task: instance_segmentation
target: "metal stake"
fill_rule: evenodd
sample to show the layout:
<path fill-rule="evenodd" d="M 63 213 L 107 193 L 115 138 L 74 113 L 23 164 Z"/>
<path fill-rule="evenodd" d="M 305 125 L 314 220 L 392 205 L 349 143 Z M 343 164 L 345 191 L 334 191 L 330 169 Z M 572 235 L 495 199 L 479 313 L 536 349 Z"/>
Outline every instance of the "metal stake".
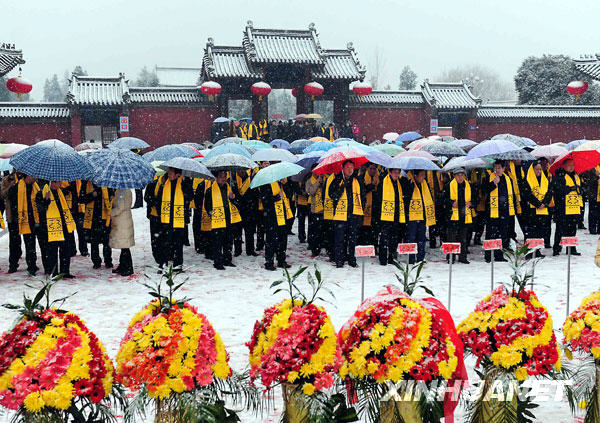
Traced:
<path fill-rule="evenodd" d="M 494 287 L 494 263 L 495 261 L 494 250 L 491 250 L 491 291 L 493 291 Z"/>
<path fill-rule="evenodd" d="M 365 276 L 365 268 L 366 258 L 363 258 L 362 261 L 362 273 L 361 292 L 361 304 L 364 300 L 364 294 Z"/>
<path fill-rule="evenodd" d="M 568 264 L 567 279 L 567 291 L 566 306 L 567 312 L 566 310 L 567 318 L 569 315 L 569 309 L 570 304 L 569 300 L 570 294 L 570 277 L 571 257 L 571 248 L 573 247 L 567 247 Z"/>
<path fill-rule="evenodd" d="M 452 277 L 452 259 L 449 259 L 449 278 L 448 297 L 448 311 L 450 311 L 451 305 L 451 297 Z M 452 256 L 452 254 L 449 255 Z"/>

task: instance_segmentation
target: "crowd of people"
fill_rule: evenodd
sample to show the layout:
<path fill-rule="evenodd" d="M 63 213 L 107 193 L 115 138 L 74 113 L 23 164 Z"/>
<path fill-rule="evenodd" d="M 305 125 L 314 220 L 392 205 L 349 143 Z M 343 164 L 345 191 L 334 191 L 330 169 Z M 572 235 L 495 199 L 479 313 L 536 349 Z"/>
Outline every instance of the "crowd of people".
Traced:
<path fill-rule="evenodd" d="M 267 142 L 277 139 L 292 141 L 300 139 L 306 139 L 314 137 L 322 137 L 330 141 L 340 138 L 353 139 L 367 144 L 366 136 L 361 136 L 359 126 L 348 121 L 340 128 L 336 128 L 335 123 L 317 123 L 315 119 L 297 120 L 270 120 L 264 119 L 257 122 L 245 120 L 214 123 L 211 130 L 212 141 L 215 142 L 227 137 L 237 137 L 249 140 L 261 140 Z"/>
<path fill-rule="evenodd" d="M 585 202 L 589 204 L 589 229 L 592 234 L 600 233 L 600 166 L 579 175 L 574 172 L 573 162 L 567 159 L 554 175 L 548 172 L 548 160 L 542 159 L 529 163 L 496 161 L 492 169 L 455 169 L 450 173 L 439 171 L 389 169 L 370 163 L 357 167 L 351 159 L 343 162 L 341 172 L 325 175 L 310 172 L 302 179 L 287 178 L 253 189 L 250 185 L 257 170 L 231 172 L 217 171 L 213 181 L 184 177 L 179 169 L 171 168 L 148 185 L 143 194 L 151 237 L 152 255 L 159 269 L 172 264 L 177 271 L 183 270 L 184 247 L 193 244 L 195 251 L 213 261 L 215 270 L 235 267 L 234 257 L 244 254 L 255 257 L 264 249 L 264 269 L 289 268 L 287 260 L 288 237 L 296 220 L 299 243 L 315 257 L 325 254 L 339 269 L 345 265 L 356 267 L 355 245 L 375 245 L 380 265 L 387 265 L 396 260 L 398 243 L 417 243 L 417 253 L 409 256 L 410 263 L 425 261 L 428 244 L 433 249 L 442 242 L 461 242 L 461 255 L 446 258 L 468 264 L 469 246 L 482 244 L 482 239 L 501 239 L 503 247 L 507 248 L 519 225 L 526 239 L 541 238 L 555 256 L 561 253 L 560 238 L 574 235 L 582 228 Z M 44 274 L 59 274 L 71 279 L 70 260 L 76 253 L 91 257 L 92 268 L 113 268 L 112 249 L 120 249 L 119 263 L 112 271 L 127 277 L 135 272 L 130 249 L 135 243 L 132 213 L 132 191 L 99 187 L 89 181 L 63 182 L 40 181 L 16 171 L 3 177 L 0 187 L 0 211 L 6 214 L 0 225 L 9 229 L 9 273 L 17 272 L 24 247 L 27 273 L 34 275 L 38 272 L 36 246 L 40 248 Z M 495 261 L 506 261 L 501 250 L 495 250 Z M 485 261 L 491 261 L 491 252 L 485 251 Z M 569 247 L 573 255 L 580 255 L 575 247 Z M 273 163 L 260 162 L 260 169 Z M 554 240 L 550 238 L 555 221 Z M 538 249 L 534 255 L 544 257 Z"/>

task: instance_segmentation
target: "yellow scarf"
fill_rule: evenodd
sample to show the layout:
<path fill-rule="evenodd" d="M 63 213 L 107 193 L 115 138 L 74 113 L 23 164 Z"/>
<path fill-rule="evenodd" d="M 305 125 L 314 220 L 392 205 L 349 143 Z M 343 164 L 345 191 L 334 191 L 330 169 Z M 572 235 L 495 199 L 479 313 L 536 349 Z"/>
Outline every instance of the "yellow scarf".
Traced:
<path fill-rule="evenodd" d="M 207 210 L 206 212 L 204 201 L 202 205 L 201 224 L 201 231 L 206 232 L 210 232 L 212 228 L 212 219 L 210 215 L 208 215 Z M 200 189 L 204 190 L 204 194 L 206 195 L 206 193 L 211 186 L 212 185 L 203 181 Z"/>
<path fill-rule="evenodd" d="M 541 183 L 539 183 L 537 178 L 534 172 L 534 167 L 535 166 L 531 165 L 528 170 L 527 175 L 527 182 L 531 189 L 533 196 L 541 202 L 544 198 L 548 190 L 549 184 L 548 179 L 542 171 L 541 178 Z M 545 207 L 541 210 L 536 208 L 536 215 L 548 215 L 548 209 L 549 208 Z M 530 208 L 535 208 L 535 206 L 530 203 Z"/>
<path fill-rule="evenodd" d="M 406 222 L 402 187 L 399 179 L 394 182 L 388 174 L 383 181 L 383 186 L 381 210 L 381 220 L 393 222 L 394 221 L 395 207 L 396 202 L 395 193 L 393 185 L 396 184 L 398 191 L 399 219 L 399 223 L 404 223 Z"/>
<path fill-rule="evenodd" d="M 490 202 L 490 218 L 499 218 L 498 190 L 497 186 L 490 194 L 489 198 Z M 509 204 L 509 215 L 514 217 L 515 212 L 513 196 L 512 181 L 508 175 L 503 174 L 507 187 L 508 200 Z M 491 172 L 489 177 L 489 181 L 492 182 L 495 178 L 496 175 L 492 172 Z"/>
<path fill-rule="evenodd" d="M 513 192 L 514 192 L 516 199 L 516 213 L 520 215 L 522 211 L 521 206 L 521 198 L 520 191 L 518 183 L 517 173 L 514 162 L 511 161 L 509 165 L 510 167 L 510 171 L 509 175 L 512 181 Z M 521 173 L 521 180 L 524 177 L 522 167 L 520 167 L 519 170 Z"/>
<path fill-rule="evenodd" d="M 596 201 L 599 202 L 600 202 L 600 179 L 598 179 L 597 182 L 597 194 Z M 598 166 L 596 166 L 595 169 L 598 172 L 600 172 L 600 165 Z"/>
<path fill-rule="evenodd" d="M 258 139 L 258 129 L 256 125 L 254 124 L 250 124 L 247 128 L 247 139 L 249 140 L 253 140 Z"/>
<path fill-rule="evenodd" d="M 0 229 L 6 229 L 5 224 L 2 213 L 0 211 Z"/>
<path fill-rule="evenodd" d="M 167 179 L 163 187 L 161 203 L 161 223 L 166 224 L 170 224 L 174 228 L 184 228 L 185 224 L 185 209 L 183 192 L 181 186 L 182 182 L 182 178 L 178 178 L 175 187 L 175 194 L 173 204 L 171 202 L 171 187 L 172 185 L 170 179 Z M 173 221 L 171 222 L 170 212 L 173 207 Z"/>
<path fill-rule="evenodd" d="M 259 121 L 259 128 L 260 136 L 263 136 L 268 134 L 269 133 L 268 128 L 268 123 L 266 119 L 265 120 Z"/>
<path fill-rule="evenodd" d="M 371 226 L 372 214 L 373 191 L 366 193 L 365 202 L 363 210 L 364 211 L 363 226 Z M 377 173 L 372 178 L 367 171 L 364 176 L 364 184 L 367 185 L 373 183 L 376 188 L 379 184 L 379 177 Z"/>
<path fill-rule="evenodd" d="M 213 181 L 211 188 L 211 192 L 213 208 L 211 219 L 211 229 L 225 228 L 227 225 L 224 205 L 221 191 L 217 182 Z M 241 221 L 241 217 L 238 210 L 235 205 L 229 202 L 231 224 L 237 223 Z M 227 186 L 227 194 L 230 195 L 232 191 L 228 183 Z"/>
<path fill-rule="evenodd" d="M 471 202 L 471 190 L 470 183 L 465 180 L 465 188 L 464 192 L 465 202 L 465 223 L 468 224 L 472 223 L 472 211 L 471 207 L 466 206 L 466 202 Z M 454 178 L 450 183 L 450 200 L 458 202 L 458 182 Z M 459 212 L 458 207 L 452 207 L 451 221 L 459 221 Z"/>
<path fill-rule="evenodd" d="M 29 219 L 28 209 L 29 205 L 26 197 L 27 193 L 25 180 L 23 179 L 18 182 L 17 191 L 19 234 L 23 235 L 32 233 L 31 225 Z M 39 215 L 35 198 L 40 189 L 37 182 L 33 182 L 30 197 L 31 206 L 34 219 L 34 223 L 39 224 Z"/>
<path fill-rule="evenodd" d="M 196 189 L 201 182 L 202 180 L 198 178 L 193 178 L 192 181 L 192 189 L 195 194 L 196 190 Z M 192 201 L 190 203 L 190 208 L 192 209 L 196 209 L 195 201 L 193 198 Z"/>
<path fill-rule="evenodd" d="M 61 241 L 65 241 L 61 216 L 60 211 L 56 203 L 56 199 L 51 189 L 46 184 L 41 192 L 44 197 L 48 192 L 50 195 L 50 201 L 46 213 L 46 222 L 49 242 Z M 65 223 L 67 227 L 67 232 L 72 233 L 75 229 L 75 224 L 63 193 L 61 189 L 56 190 L 61 206 Z"/>
<path fill-rule="evenodd" d="M 158 195 L 159 189 L 162 184 L 164 179 L 165 179 L 166 175 L 165 174 L 155 178 L 154 195 L 155 199 Z M 158 213 L 156 207 L 152 205 L 150 214 L 155 217 L 158 217 Z"/>
<path fill-rule="evenodd" d="M 426 224 L 428 227 L 436 224 L 435 213 L 435 206 L 427 183 L 425 180 L 420 183 L 420 191 L 414 180 L 413 182 L 415 185 L 409 208 L 409 221 L 418 221 L 425 220 Z"/>
<path fill-rule="evenodd" d="M 334 212 L 333 205 L 333 201 L 329 194 L 329 189 L 332 182 L 336 174 L 331 174 L 326 180 L 324 194 L 323 207 L 324 209 L 323 214 L 324 220 L 333 220 Z"/>
<path fill-rule="evenodd" d="M 291 219 L 293 216 L 288 200 L 283 189 L 281 189 L 278 182 L 274 182 L 270 184 L 272 194 L 275 198 L 279 193 L 281 199 L 277 201 L 274 204 L 278 227 L 286 225 L 286 219 Z"/>
<path fill-rule="evenodd" d="M 582 196 L 577 192 L 572 192 L 574 191 L 568 193 L 565 197 L 565 215 L 579 215 L 581 211 L 583 204 Z M 565 174 L 565 178 L 566 186 L 571 187 L 580 186 L 580 179 L 578 175 L 575 175 L 575 181 L 567 174 Z"/>
<path fill-rule="evenodd" d="M 245 173 L 249 176 L 244 179 L 244 181 L 236 172 L 236 180 L 239 193 L 242 196 L 244 196 L 248 190 L 250 186 L 251 182 L 251 178 L 249 175 L 250 171 L 249 170 Z"/>
<path fill-rule="evenodd" d="M 102 204 L 101 218 L 105 221 L 105 226 L 108 227 L 110 226 L 111 218 L 111 211 L 114 198 L 109 197 L 108 188 L 104 187 L 101 187 L 102 199 L 101 197 Z M 91 229 L 92 225 L 95 201 L 97 201 L 97 199 L 86 204 L 85 207 L 84 223 L 83 227 L 86 229 Z M 93 192 L 93 187 L 92 183 L 88 181 L 86 187 L 86 194 Z"/>
<path fill-rule="evenodd" d="M 323 203 L 323 195 L 321 187 L 319 187 L 316 191 L 314 198 L 315 205 L 314 212 L 315 214 L 320 213 L 322 213 L 324 208 Z M 317 178 L 312 173 L 310 180 L 311 180 L 311 184 L 315 184 L 317 180 Z M 309 199 L 308 203 L 311 204 L 313 200 L 313 196 L 312 195 Z"/>
<path fill-rule="evenodd" d="M 344 189 L 342 194 L 336 205 L 335 212 L 333 216 L 333 220 L 342 221 L 347 221 L 348 210 L 348 201 L 347 196 L 346 189 Z M 355 215 L 362 216 L 364 215 L 361 202 L 360 191 L 360 185 L 357 179 L 353 177 L 352 184 L 353 207 L 352 214 Z"/>

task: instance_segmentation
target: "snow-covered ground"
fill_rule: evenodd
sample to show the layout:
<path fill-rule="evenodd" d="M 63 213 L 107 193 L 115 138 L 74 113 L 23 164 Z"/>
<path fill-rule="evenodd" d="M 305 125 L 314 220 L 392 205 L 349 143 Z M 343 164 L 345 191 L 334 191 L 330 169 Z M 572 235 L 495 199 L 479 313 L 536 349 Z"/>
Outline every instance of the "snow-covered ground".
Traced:
<path fill-rule="evenodd" d="M 269 272 L 263 269 L 264 257 L 248 257 L 244 255 L 233 259 L 237 267 L 218 272 L 203 256 L 197 255 L 192 247 L 185 248 L 184 266 L 190 266 L 185 275 L 191 278 L 182 291 L 210 320 L 215 328 L 221 335 L 230 355 L 233 368 L 241 371 L 246 366 L 248 349 L 243 344 L 248 341 L 255 321 L 260 318 L 266 307 L 280 300 L 284 296 L 272 297 L 269 284 L 281 276 L 280 272 Z M 155 277 L 149 239 L 148 225 L 143 208 L 134 211 L 137 244 L 132 250 L 136 274 L 128 278 L 113 275 L 109 269 L 93 269 L 89 257 L 76 256 L 72 261 L 72 272 L 78 278 L 60 282 L 53 293 L 57 297 L 78 291 L 66 304 L 66 308 L 80 315 L 104 344 L 112 358 L 117 354 L 120 340 L 132 315 L 150 300 L 145 288 L 138 283 L 144 279 L 142 272 Z M 352 314 L 360 302 L 361 268 L 337 269 L 323 257 L 312 259 L 305 249 L 305 244 L 299 244 L 296 236 L 290 236 L 288 247 L 288 262 L 293 266 L 317 264 L 326 279 L 336 282 L 334 306 L 326 306 L 336 328 L 340 327 Z M 481 247 L 471 247 L 470 265 L 459 264 L 453 265 L 452 306 L 451 313 L 456 323 L 460 322 L 490 290 L 490 265 L 484 262 Z M 564 254 L 558 257 L 547 257 L 536 268 L 536 291 L 542 303 L 547 306 L 554 320 L 554 329 L 559 330 L 565 318 L 566 300 L 567 258 Z M 581 230 L 579 234 L 581 257 L 572 257 L 571 310 L 577 307 L 582 298 L 598 288 L 599 269 L 594 266 L 593 259 L 598 237 Z M 0 239 L 0 303 L 19 303 L 22 299 L 22 293 L 30 291 L 24 284 L 33 280 L 25 274 L 24 256 L 19 273 L 5 274 L 8 267 L 8 235 Z M 448 268 L 439 249 L 428 253 L 424 274 L 426 283 L 443 303 L 447 303 L 448 283 Z M 368 259 L 365 271 L 365 296 L 371 296 L 386 284 L 395 283 L 394 266 L 381 267 L 376 259 Z M 566 422 L 574 421 L 566 403 L 547 402 L 540 405 L 536 412 L 539 421 Z M 0 333 L 10 328 L 15 321 L 15 313 L 0 307 Z M 496 268 L 496 282 L 509 281 L 510 267 L 505 263 L 497 263 Z M 244 422 L 277 421 L 281 403 L 277 401 L 277 407 L 270 417 L 256 418 L 246 415 Z M 473 361 L 468 361 L 469 374 L 473 377 Z M 118 262 L 118 251 L 113 251 L 113 261 Z M 543 250 L 547 255 L 551 256 L 551 250 Z M 457 410 L 457 418 L 463 413 Z"/>

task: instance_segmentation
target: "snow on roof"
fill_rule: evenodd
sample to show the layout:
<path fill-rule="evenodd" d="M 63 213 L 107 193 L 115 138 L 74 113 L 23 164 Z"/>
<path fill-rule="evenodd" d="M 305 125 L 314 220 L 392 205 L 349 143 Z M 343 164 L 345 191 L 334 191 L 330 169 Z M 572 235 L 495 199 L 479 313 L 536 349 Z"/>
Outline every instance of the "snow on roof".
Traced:
<path fill-rule="evenodd" d="M 131 87 L 129 90 L 132 103 L 197 103 L 202 101 L 202 98 L 199 93 L 199 89 L 196 87 Z"/>
<path fill-rule="evenodd" d="M 423 96 L 429 105 L 438 109 L 475 109 L 481 104 L 481 100 L 473 95 L 468 86 L 464 83 L 431 83 L 426 79 L 422 85 Z"/>
<path fill-rule="evenodd" d="M 350 103 L 352 106 L 373 105 L 379 105 L 387 107 L 397 105 L 415 105 L 422 106 L 424 100 L 421 91 L 372 91 L 372 93 L 361 98 L 360 96 L 353 94 L 350 95 Z"/>
<path fill-rule="evenodd" d="M 573 60 L 578 70 L 592 78 L 600 81 L 600 53 L 595 55 L 587 55 L 579 59 L 575 59 Z"/>
<path fill-rule="evenodd" d="M 545 118 L 559 118 L 570 119 L 593 118 L 600 118 L 600 106 L 574 106 L 554 105 L 550 106 L 544 105 L 527 105 L 511 106 L 483 105 L 477 110 L 477 119 L 497 119 L 508 118 L 517 119 L 522 118 L 526 119 Z"/>
<path fill-rule="evenodd" d="M 120 105 L 130 102 L 128 82 L 125 78 L 121 72 L 118 77 L 108 77 L 78 76 L 73 73 L 67 94 L 67 102 L 71 104 L 86 105 L 102 105 L 107 106 Z"/>
<path fill-rule="evenodd" d="M 22 57 L 22 51 L 14 49 L 14 45 L 10 44 L 2 44 L 0 47 L 0 77 L 5 75 L 18 65 L 26 63 L 25 62 Z"/>
<path fill-rule="evenodd" d="M 69 118 L 69 109 L 67 103 L 32 103 L 10 102 L 0 102 L 0 118 Z"/>

